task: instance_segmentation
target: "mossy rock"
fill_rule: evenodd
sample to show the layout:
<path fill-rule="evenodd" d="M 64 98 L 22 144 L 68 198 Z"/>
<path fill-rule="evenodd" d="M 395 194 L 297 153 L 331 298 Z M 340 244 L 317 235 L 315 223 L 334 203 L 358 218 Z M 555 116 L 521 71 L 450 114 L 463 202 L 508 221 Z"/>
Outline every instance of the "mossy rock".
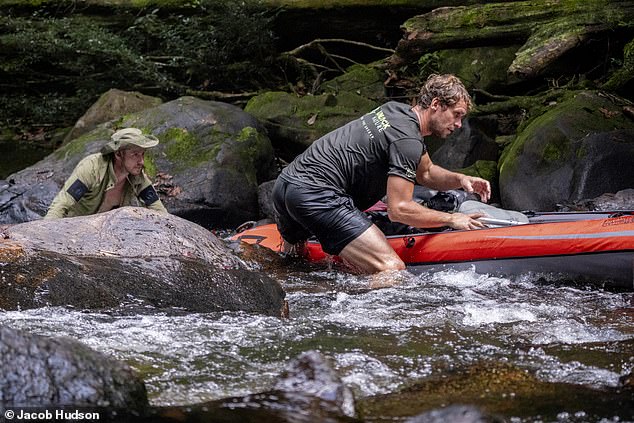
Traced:
<path fill-rule="evenodd" d="M 276 168 L 271 143 L 257 119 L 235 106 L 226 103 L 206 101 L 191 97 L 181 98 L 108 122 L 66 144 L 42 161 L 10 177 L 16 182 L 11 188 L 11 197 L 3 194 L 0 198 L 3 211 L 0 222 L 15 223 L 27 221 L 44 214 L 52 198 L 79 161 L 88 154 L 98 152 L 114 130 L 125 127 L 136 127 L 159 138 L 159 145 L 147 150 L 145 158 L 146 173 L 155 181 L 155 185 L 168 211 L 207 227 L 234 227 L 239 224 L 259 217 L 257 185 L 276 177 Z M 46 191 L 26 196 L 38 200 L 26 206 L 20 202 L 18 211 L 12 209 L 11 202 L 18 202 L 19 198 L 39 187 L 46 187 Z"/>
<path fill-rule="evenodd" d="M 90 131 L 100 124 L 104 123 L 117 118 L 123 115 L 137 112 L 142 110 L 160 105 L 163 101 L 157 97 L 148 96 L 138 92 L 128 92 L 117 89 L 110 89 L 101 96 L 86 112 L 82 117 L 78 119 L 73 128 L 66 136 L 65 143 L 77 137 Z"/>
<path fill-rule="evenodd" d="M 279 156 L 285 160 L 289 161 L 304 150 L 314 141 L 329 132 L 357 118 L 378 106 L 379 102 L 367 98 L 359 94 L 346 91 L 341 91 L 337 93 L 326 93 L 314 96 L 308 95 L 302 97 L 286 92 L 268 92 L 252 98 L 245 107 L 245 111 L 255 116 L 263 122 L 268 131 L 273 144 Z"/>
<path fill-rule="evenodd" d="M 386 78 L 385 71 L 373 66 L 357 64 L 348 68 L 344 74 L 322 84 L 322 90 L 327 93 L 338 93 L 344 91 L 351 93 L 355 93 L 369 99 L 381 102 L 385 101 L 386 97 L 384 82 Z"/>
<path fill-rule="evenodd" d="M 477 160 L 475 163 L 468 167 L 458 170 L 458 172 L 471 176 L 479 177 L 485 179 L 490 182 L 491 186 L 492 194 L 490 202 L 499 202 L 499 190 L 497 169 L 498 165 L 496 161 L 484 160 Z"/>
<path fill-rule="evenodd" d="M 480 47 L 460 49 L 451 49 L 443 50 L 433 53 L 437 58 L 438 72 L 455 74 L 464 82 L 469 89 L 480 89 L 494 93 L 503 93 L 505 87 L 518 81 L 507 73 L 508 68 L 515 58 L 515 54 L 520 46 L 514 45 L 506 47 Z"/>
<path fill-rule="evenodd" d="M 505 150 L 499 163 L 501 199 L 505 207 L 520 210 L 530 209 L 541 210 L 553 210 L 560 202 L 572 202 L 585 198 L 593 198 L 607 192 L 614 192 L 631 187 L 634 182 L 634 168 L 631 164 L 634 160 L 634 122 L 623 114 L 623 105 L 626 101 L 594 91 L 582 91 L 576 93 L 532 121 Z"/>
<path fill-rule="evenodd" d="M 472 165 L 466 168 L 460 169 L 459 172 L 468 175 L 473 176 L 480 177 L 489 181 L 492 182 L 497 180 L 497 162 L 493 161 L 479 160 Z"/>

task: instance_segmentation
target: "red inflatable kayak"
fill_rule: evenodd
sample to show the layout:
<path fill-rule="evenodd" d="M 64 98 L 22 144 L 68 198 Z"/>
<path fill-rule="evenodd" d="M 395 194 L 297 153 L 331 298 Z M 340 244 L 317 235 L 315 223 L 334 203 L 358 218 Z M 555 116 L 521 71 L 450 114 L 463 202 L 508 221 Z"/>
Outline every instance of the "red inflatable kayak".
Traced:
<path fill-rule="evenodd" d="M 634 291 L 634 212 L 630 211 L 610 212 L 529 213 L 528 223 L 494 227 L 469 231 L 422 232 L 403 235 L 387 235 L 390 244 L 412 272 L 416 273 L 449 269 L 463 270 L 472 269 L 479 273 L 506 276 L 518 275 L 532 272 L 559 279 L 568 279 L 579 282 L 592 282 L 608 287 L 616 287 Z M 235 235 L 233 239 L 253 244 L 257 244 L 275 251 L 280 251 L 282 242 L 279 232 L 274 224 L 267 224 L 246 230 Z M 327 258 L 318 241 L 308 240 L 299 252 L 309 262 L 318 262 Z"/>

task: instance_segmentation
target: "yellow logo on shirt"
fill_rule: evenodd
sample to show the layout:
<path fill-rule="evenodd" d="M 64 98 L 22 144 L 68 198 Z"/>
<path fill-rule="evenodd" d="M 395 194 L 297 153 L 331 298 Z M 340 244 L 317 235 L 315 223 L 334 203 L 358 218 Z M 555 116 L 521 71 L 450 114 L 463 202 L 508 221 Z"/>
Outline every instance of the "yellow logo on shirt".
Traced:
<path fill-rule="evenodd" d="M 383 132 L 383 131 L 391 126 L 382 109 L 380 107 L 372 111 L 373 115 L 372 120 L 375 126 L 379 132 Z"/>

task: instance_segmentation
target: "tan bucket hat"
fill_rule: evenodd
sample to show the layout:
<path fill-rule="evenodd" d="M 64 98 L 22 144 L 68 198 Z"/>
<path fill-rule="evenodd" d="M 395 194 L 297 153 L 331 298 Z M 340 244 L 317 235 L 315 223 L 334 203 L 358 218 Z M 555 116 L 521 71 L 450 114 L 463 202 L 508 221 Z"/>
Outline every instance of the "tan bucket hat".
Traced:
<path fill-rule="evenodd" d="M 124 128 L 114 133 L 111 137 L 111 141 L 102 147 L 101 154 L 105 155 L 117 151 L 126 146 L 133 145 L 146 149 L 157 145 L 159 141 L 155 136 L 148 134 L 143 134 L 141 130 L 137 128 Z"/>

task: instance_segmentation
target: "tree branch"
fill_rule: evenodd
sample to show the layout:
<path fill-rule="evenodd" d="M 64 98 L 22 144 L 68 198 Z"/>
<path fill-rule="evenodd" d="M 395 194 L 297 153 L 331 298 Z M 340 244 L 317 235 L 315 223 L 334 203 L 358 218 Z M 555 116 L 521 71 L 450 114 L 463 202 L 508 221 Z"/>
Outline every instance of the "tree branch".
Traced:
<path fill-rule="evenodd" d="M 394 53 L 394 49 L 385 48 L 372 45 L 367 43 L 356 41 L 344 39 L 315 39 L 308 43 L 300 46 L 292 50 L 285 53 L 290 55 L 295 56 L 306 50 L 325 43 L 338 43 L 349 44 L 369 48 L 374 50 L 381 51 L 392 54 Z"/>

